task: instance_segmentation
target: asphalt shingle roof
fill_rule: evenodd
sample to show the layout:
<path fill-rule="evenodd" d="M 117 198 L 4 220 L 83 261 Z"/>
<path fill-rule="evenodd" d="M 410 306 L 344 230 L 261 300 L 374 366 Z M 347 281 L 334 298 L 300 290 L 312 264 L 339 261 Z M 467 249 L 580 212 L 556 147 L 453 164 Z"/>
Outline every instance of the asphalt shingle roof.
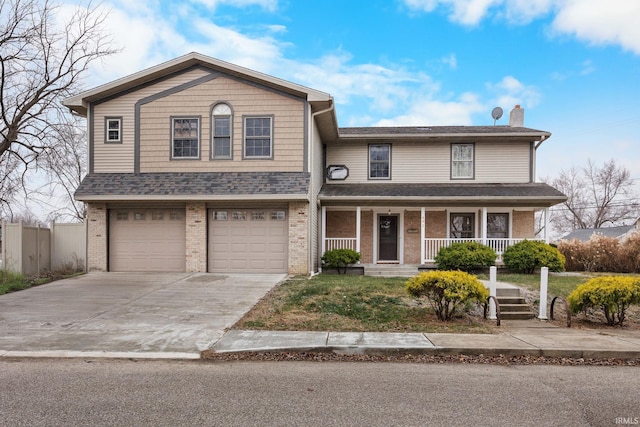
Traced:
<path fill-rule="evenodd" d="M 564 236 L 559 240 L 573 240 L 575 239 L 583 241 L 588 241 L 595 234 L 600 234 L 604 236 L 604 237 L 617 238 L 624 235 L 634 228 L 634 225 L 629 225 L 625 226 L 620 226 L 600 228 L 577 229 Z"/>
<path fill-rule="evenodd" d="M 529 133 L 540 134 L 549 132 L 522 127 L 500 126 L 399 126 L 397 127 L 345 127 L 338 130 L 340 136 L 359 136 L 382 135 L 431 135 L 454 134 L 495 134 L 502 133 L 506 135 L 520 133 Z"/>
<path fill-rule="evenodd" d="M 485 199 L 511 199 L 515 201 L 524 200 L 546 200 L 554 204 L 566 199 L 565 195 L 549 185 L 542 183 L 508 184 L 465 184 L 457 183 L 435 184 L 414 184 L 368 183 L 366 184 L 325 184 L 320 193 L 320 198 L 324 200 L 356 198 L 361 199 L 365 198 L 386 200 L 401 199 L 445 200 L 450 199 L 462 200 L 466 199 L 473 200 L 480 198 Z"/>
<path fill-rule="evenodd" d="M 176 173 L 94 173 L 86 176 L 75 193 L 77 199 L 82 200 L 87 197 L 104 196 L 142 196 L 147 197 L 156 196 L 160 199 L 164 196 L 170 197 L 189 196 L 238 196 L 279 195 L 285 196 L 296 195 L 307 195 L 309 186 L 309 174 L 300 172 L 202 172 Z"/>

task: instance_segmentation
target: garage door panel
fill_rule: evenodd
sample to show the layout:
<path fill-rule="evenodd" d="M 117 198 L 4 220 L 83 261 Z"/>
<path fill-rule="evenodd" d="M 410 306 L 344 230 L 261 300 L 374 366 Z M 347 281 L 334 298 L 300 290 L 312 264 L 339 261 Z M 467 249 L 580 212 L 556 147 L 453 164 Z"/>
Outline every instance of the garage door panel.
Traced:
<path fill-rule="evenodd" d="M 286 221 L 286 210 L 280 210 L 273 220 L 272 210 L 257 209 L 213 211 L 209 211 L 209 272 L 286 272 L 288 263 L 288 221 Z"/>
<path fill-rule="evenodd" d="M 184 209 L 115 209 L 110 211 L 109 224 L 109 270 L 114 271 L 169 271 L 180 272 L 185 271 L 185 250 L 186 246 Z"/>

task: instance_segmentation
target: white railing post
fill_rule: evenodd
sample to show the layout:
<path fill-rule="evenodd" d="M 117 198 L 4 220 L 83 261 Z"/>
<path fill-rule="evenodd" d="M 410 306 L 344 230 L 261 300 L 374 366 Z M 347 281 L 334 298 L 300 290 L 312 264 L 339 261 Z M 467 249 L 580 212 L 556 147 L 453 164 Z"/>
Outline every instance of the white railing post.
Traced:
<path fill-rule="evenodd" d="M 360 252 L 361 230 L 361 208 L 359 205 L 356 209 L 356 252 Z"/>
<path fill-rule="evenodd" d="M 425 263 L 426 248 L 425 247 L 426 243 L 425 239 L 426 235 L 425 224 L 425 209 L 423 206 L 421 209 L 421 236 L 420 240 L 421 252 L 420 260 L 421 258 L 421 264 Z"/>
<path fill-rule="evenodd" d="M 481 221 L 482 228 L 481 232 L 482 236 L 482 242 L 480 242 L 484 245 L 487 245 L 487 235 L 488 225 L 487 223 L 488 219 L 487 208 L 483 206 L 482 211 L 482 223 Z"/>
<path fill-rule="evenodd" d="M 497 268 L 494 266 L 490 266 L 490 295 L 497 299 Z M 489 319 L 493 320 L 497 319 L 496 312 L 496 307 L 494 299 L 492 298 L 489 303 L 490 305 L 490 310 Z"/>
<path fill-rule="evenodd" d="M 321 211 L 321 257 L 326 251 L 326 206 L 322 206 Z"/>
<path fill-rule="evenodd" d="M 541 267 L 541 274 L 540 297 L 540 307 L 538 319 L 542 320 L 547 320 L 547 301 L 548 279 L 548 271 L 549 271 L 548 267 Z"/>

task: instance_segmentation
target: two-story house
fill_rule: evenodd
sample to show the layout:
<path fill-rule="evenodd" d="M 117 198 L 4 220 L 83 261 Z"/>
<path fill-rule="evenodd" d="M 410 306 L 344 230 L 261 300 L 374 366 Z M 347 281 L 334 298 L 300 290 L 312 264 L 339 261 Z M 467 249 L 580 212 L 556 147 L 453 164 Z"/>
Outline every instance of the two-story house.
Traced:
<path fill-rule="evenodd" d="M 455 239 L 475 239 L 494 246 L 499 252 L 518 239 L 534 237 L 534 212 L 563 201 L 566 197 L 548 185 L 535 182 L 535 151 L 550 133 L 523 127 L 522 109 L 513 109 L 510 126 L 359 128 L 338 128 L 333 98 L 328 94 L 196 53 L 192 53 L 82 93 L 63 102 L 72 111 L 87 118 L 89 158 L 88 173 L 76 193 L 76 198 L 88 203 L 88 268 L 94 271 L 284 272 L 302 274 L 318 271 L 323 251 L 345 246 L 362 252 L 362 263 L 428 264 L 439 248 Z"/>

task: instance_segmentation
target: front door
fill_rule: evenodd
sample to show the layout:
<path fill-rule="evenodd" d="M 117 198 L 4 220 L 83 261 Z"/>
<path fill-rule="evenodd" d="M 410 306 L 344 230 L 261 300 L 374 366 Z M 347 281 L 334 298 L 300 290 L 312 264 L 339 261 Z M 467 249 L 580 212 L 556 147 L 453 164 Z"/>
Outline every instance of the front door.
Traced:
<path fill-rule="evenodd" d="M 378 250 L 378 261 L 387 261 L 398 262 L 398 215 L 380 215 L 379 218 L 378 243 L 379 243 Z"/>

